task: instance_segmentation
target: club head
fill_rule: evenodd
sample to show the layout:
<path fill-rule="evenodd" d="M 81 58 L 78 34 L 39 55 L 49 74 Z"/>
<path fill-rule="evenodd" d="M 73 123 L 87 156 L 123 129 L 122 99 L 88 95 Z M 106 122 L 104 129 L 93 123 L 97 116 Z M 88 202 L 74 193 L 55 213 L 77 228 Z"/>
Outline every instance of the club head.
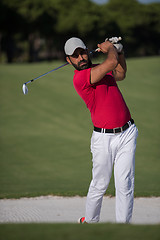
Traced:
<path fill-rule="evenodd" d="M 22 89 L 24 94 L 26 95 L 28 92 L 28 88 L 25 83 L 24 85 L 23 83 Z"/>

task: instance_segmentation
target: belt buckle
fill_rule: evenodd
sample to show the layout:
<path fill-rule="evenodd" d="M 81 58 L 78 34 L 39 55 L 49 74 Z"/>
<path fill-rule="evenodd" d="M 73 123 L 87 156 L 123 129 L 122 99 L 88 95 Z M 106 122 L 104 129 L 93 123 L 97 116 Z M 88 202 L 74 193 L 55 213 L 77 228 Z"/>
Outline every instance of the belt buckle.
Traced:
<path fill-rule="evenodd" d="M 116 134 L 116 130 L 119 128 L 113 128 L 113 133 Z"/>
<path fill-rule="evenodd" d="M 123 128 L 121 127 L 117 127 L 119 128 L 113 128 L 113 133 L 115 134 L 123 131 Z M 117 130 L 120 129 L 120 131 L 116 132 L 116 130 Z"/>

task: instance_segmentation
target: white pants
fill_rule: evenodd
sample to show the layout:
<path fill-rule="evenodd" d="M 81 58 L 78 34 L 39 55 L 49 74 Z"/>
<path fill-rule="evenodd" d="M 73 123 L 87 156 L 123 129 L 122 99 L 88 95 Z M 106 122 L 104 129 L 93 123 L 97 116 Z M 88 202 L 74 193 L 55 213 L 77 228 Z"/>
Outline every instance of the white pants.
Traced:
<path fill-rule="evenodd" d="M 93 158 L 92 180 L 89 189 L 87 197 L 86 206 L 86 211 L 85 218 L 86 222 L 91 223 L 98 222 L 100 218 L 100 214 L 103 196 L 105 193 L 108 187 L 112 173 L 113 163 L 114 165 L 114 174 L 116 194 L 116 221 L 122 223 L 130 222 L 131 220 L 133 207 L 134 195 L 134 182 L 135 164 L 135 160 L 136 140 L 138 135 L 138 131 L 134 123 L 128 129 L 121 133 L 112 134 L 102 133 L 97 132 L 93 131 L 91 142 L 91 150 Z"/>

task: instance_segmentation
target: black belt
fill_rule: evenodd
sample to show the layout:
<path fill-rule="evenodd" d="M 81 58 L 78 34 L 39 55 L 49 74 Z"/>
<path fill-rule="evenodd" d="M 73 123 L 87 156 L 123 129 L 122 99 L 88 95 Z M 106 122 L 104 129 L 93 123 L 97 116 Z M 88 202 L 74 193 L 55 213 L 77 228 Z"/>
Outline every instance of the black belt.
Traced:
<path fill-rule="evenodd" d="M 104 133 L 119 133 L 124 131 L 128 128 L 133 124 L 134 124 L 134 120 L 133 119 L 129 119 L 131 120 L 124 125 L 124 126 L 117 128 L 110 129 L 106 129 L 102 128 L 94 127 L 94 131 Z"/>

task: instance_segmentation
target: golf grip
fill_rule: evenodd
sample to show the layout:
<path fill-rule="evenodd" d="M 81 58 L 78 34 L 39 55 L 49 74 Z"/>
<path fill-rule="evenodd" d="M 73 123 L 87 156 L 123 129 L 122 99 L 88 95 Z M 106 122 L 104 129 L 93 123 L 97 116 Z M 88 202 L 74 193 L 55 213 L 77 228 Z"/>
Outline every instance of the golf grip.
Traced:
<path fill-rule="evenodd" d="M 122 37 L 118 37 L 116 43 L 115 41 L 114 44 L 117 43 L 122 40 Z M 96 49 L 90 52 L 91 53 L 97 52 L 99 49 L 99 48 Z M 105 41 L 110 41 L 112 44 L 113 42 L 111 42 L 111 39 L 111 38 L 108 39 L 107 37 Z"/>

